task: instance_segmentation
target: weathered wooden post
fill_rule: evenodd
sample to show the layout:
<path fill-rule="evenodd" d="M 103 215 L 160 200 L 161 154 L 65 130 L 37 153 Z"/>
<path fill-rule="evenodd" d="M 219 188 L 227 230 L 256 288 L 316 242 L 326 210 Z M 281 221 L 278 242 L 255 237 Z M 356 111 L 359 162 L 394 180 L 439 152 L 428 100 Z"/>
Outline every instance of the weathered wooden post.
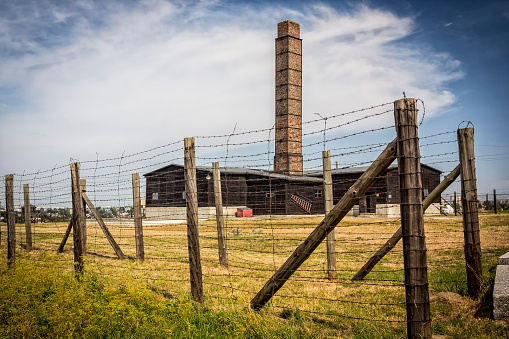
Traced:
<path fill-rule="evenodd" d="M 397 153 L 401 203 L 400 207 L 401 217 L 405 274 L 406 307 L 407 313 L 407 337 L 412 338 L 431 338 L 431 323 L 428 284 L 426 248 L 423 215 L 421 170 L 417 120 L 416 100 L 412 98 L 407 98 L 395 101 L 394 108 L 395 122 L 397 134 Z"/>
<path fill-rule="evenodd" d="M 331 166 L 330 151 L 323 151 L 323 168 L 324 188 L 325 210 L 325 216 L 332 210 L 333 206 L 333 190 L 332 183 Z M 327 235 L 326 245 L 327 251 L 327 265 L 328 279 L 332 280 L 336 278 L 336 263 L 335 228 Z"/>
<path fill-rule="evenodd" d="M 219 163 L 214 161 L 213 165 L 213 177 L 214 193 L 216 212 L 216 218 L 218 239 L 219 261 L 221 266 L 227 267 L 228 263 L 226 245 L 225 237 L 224 222 L 222 199 L 221 184 Z"/>
<path fill-rule="evenodd" d="M 78 280 L 83 273 L 84 263 L 84 257 L 82 235 L 82 231 L 83 211 L 84 211 L 83 202 L 81 194 L 79 172 L 80 164 L 76 162 L 70 164 L 71 170 L 72 198 L 72 210 L 73 237 L 74 249 L 73 248 L 74 256 L 74 267 Z"/>
<path fill-rule="evenodd" d="M 458 208 L 457 201 L 457 195 L 455 190 L 454 192 L 453 201 L 454 215 L 457 216 L 457 206 Z"/>
<path fill-rule="evenodd" d="M 465 128 L 457 130 L 457 135 L 459 150 L 461 181 L 461 200 L 463 209 L 462 213 L 463 217 L 464 239 L 465 243 L 464 247 L 466 264 L 468 291 L 469 295 L 473 298 L 477 297 L 481 291 L 483 286 L 480 237 L 479 228 L 477 198 L 474 146 L 474 128 Z"/>
<path fill-rule="evenodd" d="M 489 200 L 488 193 L 486 193 L 485 206 L 484 204 L 486 211 L 487 209 Z"/>
<path fill-rule="evenodd" d="M 32 242 L 31 221 L 31 207 L 29 193 L 29 187 L 28 183 L 23 185 L 24 195 L 24 209 L 25 219 L 26 241 L 26 251 L 31 251 L 32 249 Z"/>
<path fill-rule="evenodd" d="M 191 292 L 195 301 L 199 302 L 203 302 L 203 293 L 202 274 L 199 239 L 198 224 L 198 209 L 197 188 L 196 175 L 195 152 L 195 142 L 194 138 L 184 138 L 184 164 L 185 186 L 186 197 L 187 219 L 188 250 L 189 254 L 190 279 L 191 285 Z"/>
<path fill-rule="evenodd" d="M 84 199 L 82 199 L 83 211 L 84 211 L 82 216 L 79 216 L 82 218 L 81 225 L 82 226 L 81 230 L 81 234 L 83 246 L 83 253 L 86 254 L 87 250 L 87 235 L 86 214 L 86 203 Z M 80 179 L 80 194 L 86 193 L 86 179 Z"/>
<path fill-rule="evenodd" d="M 6 191 L 5 196 L 6 202 L 7 224 L 7 252 L 8 266 L 11 267 L 15 266 L 16 252 L 15 254 L 16 248 L 15 219 L 14 206 L 14 183 L 13 185 L 14 175 L 10 174 L 5 176 L 5 187 Z"/>
<path fill-rule="evenodd" d="M 136 252 L 136 258 L 139 260 L 144 260 L 144 244 L 142 223 L 141 212 L 140 182 L 139 177 L 139 173 L 133 173 L 132 176 L 133 201 L 135 234 Z"/>
<path fill-rule="evenodd" d="M 496 189 L 493 190 L 494 202 L 494 213 L 497 214 L 497 204 Z"/>

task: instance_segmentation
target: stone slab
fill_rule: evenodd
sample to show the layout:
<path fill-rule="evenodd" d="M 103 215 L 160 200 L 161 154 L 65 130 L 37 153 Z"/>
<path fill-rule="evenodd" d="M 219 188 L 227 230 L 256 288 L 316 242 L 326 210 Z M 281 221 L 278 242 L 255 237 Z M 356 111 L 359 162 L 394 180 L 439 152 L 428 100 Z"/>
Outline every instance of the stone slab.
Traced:
<path fill-rule="evenodd" d="M 509 265 L 497 265 L 494 289 L 493 293 L 494 305 L 494 320 L 504 320 L 509 318 Z"/>
<path fill-rule="evenodd" d="M 498 258 L 498 265 L 509 265 L 509 252 L 505 254 Z"/>

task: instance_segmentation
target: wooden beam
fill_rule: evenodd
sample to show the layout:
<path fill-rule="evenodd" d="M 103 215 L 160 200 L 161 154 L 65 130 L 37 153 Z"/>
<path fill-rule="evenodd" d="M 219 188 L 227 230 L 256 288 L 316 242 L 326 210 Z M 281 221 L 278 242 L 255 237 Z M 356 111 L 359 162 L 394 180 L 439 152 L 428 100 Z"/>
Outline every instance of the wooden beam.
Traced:
<path fill-rule="evenodd" d="M 79 216 L 82 220 L 81 221 L 81 235 L 83 247 L 83 253 L 86 254 L 87 250 L 87 234 L 86 213 L 86 204 L 84 200 L 82 201 L 83 209 L 83 214 Z M 86 193 L 86 179 L 80 179 L 80 194 L 85 193 Z"/>
<path fill-rule="evenodd" d="M 71 230 L 73 227 L 72 217 L 71 220 L 70 220 L 67 228 L 63 238 L 60 244 L 57 252 L 60 253 L 62 253 L 64 249 L 66 243 L 70 234 Z"/>
<path fill-rule="evenodd" d="M 330 151 L 323 151 L 323 170 L 324 188 L 325 210 L 325 216 L 332 210 L 333 206 L 333 189 L 332 185 L 331 164 Z M 327 267 L 328 279 L 333 280 L 336 278 L 336 248 L 335 229 L 332 229 L 327 235 L 326 245 L 327 251 Z"/>
<path fill-rule="evenodd" d="M 14 177 L 13 173 L 5 176 L 5 195 L 6 203 L 7 225 L 7 258 L 9 267 L 14 267 L 16 258 L 16 234 L 15 223 L 14 200 L 14 182 L 13 184 Z"/>
<path fill-rule="evenodd" d="M 218 241 L 219 261 L 221 266 L 227 267 L 228 265 L 227 253 L 225 236 L 224 221 L 223 208 L 222 201 L 221 182 L 220 173 L 219 162 L 215 162 L 212 164 L 213 170 L 213 181 L 214 193 L 216 212 L 216 221 L 217 227 Z"/>
<path fill-rule="evenodd" d="M 469 295 L 473 298 L 477 297 L 481 292 L 483 288 L 483 281 L 480 238 L 478 214 L 475 159 L 474 150 L 474 128 L 465 128 L 457 130 L 457 135 L 459 150 L 460 167 L 461 177 L 461 196 L 464 236 L 464 250 L 466 263 L 468 291 Z"/>
<path fill-rule="evenodd" d="M 197 190 L 196 173 L 195 150 L 195 142 L 194 138 L 184 138 L 184 164 L 185 186 L 186 197 L 187 219 L 187 227 L 188 245 L 191 291 L 195 301 L 203 303 L 203 293 L 202 272 L 200 252 L 198 225 L 198 205 Z"/>
<path fill-rule="evenodd" d="M 265 285 L 251 301 L 251 307 L 256 310 L 260 310 L 308 258 L 319 245 L 344 217 L 349 211 L 359 200 L 380 175 L 387 169 L 394 160 L 396 156 L 396 140 L 393 140 L 386 148 L 361 176 L 349 189 L 338 203 L 301 245 L 298 246 L 294 252 L 269 280 Z"/>
<path fill-rule="evenodd" d="M 102 218 L 95 208 L 93 204 L 86 194 L 87 193 L 82 193 L 82 196 L 84 200 L 92 212 L 94 216 L 99 224 L 108 241 L 112 247 L 116 254 L 119 259 L 124 259 L 125 257 L 122 251 L 116 242 L 106 226 Z"/>
<path fill-rule="evenodd" d="M 72 201 L 72 207 L 73 211 L 72 215 L 73 235 L 73 241 L 74 265 L 77 279 L 83 274 L 84 264 L 84 256 L 82 236 L 83 206 L 83 201 L 81 196 L 80 181 L 80 175 L 79 171 L 80 167 L 79 163 L 75 162 L 70 164 L 71 169 Z"/>
<path fill-rule="evenodd" d="M 32 242 L 31 221 L 31 208 L 29 192 L 29 187 L 28 183 L 23 185 L 24 195 L 25 222 L 26 240 L 26 251 L 31 251 L 32 249 Z"/>
<path fill-rule="evenodd" d="M 139 173 L 133 173 L 132 176 L 133 203 L 134 214 L 135 234 L 136 252 L 136 256 L 137 260 L 144 260 L 144 245 L 143 232 L 141 212 L 140 181 L 139 177 Z"/>
<path fill-rule="evenodd" d="M 497 202 L 496 189 L 494 189 L 493 192 L 493 198 L 494 210 L 494 214 L 497 214 Z"/>
<path fill-rule="evenodd" d="M 427 267 L 427 257 L 423 217 L 422 184 L 417 118 L 416 99 L 406 98 L 394 102 L 394 114 L 397 137 L 397 153 L 400 193 L 401 201 L 400 205 L 403 243 L 403 251 L 405 275 L 405 286 L 407 321 L 407 338 L 431 338 L 431 325 Z"/>
<path fill-rule="evenodd" d="M 394 248 L 401 238 L 402 236 L 402 228 L 400 227 L 394 234 L 366 263 L 355 275 L 352 279 L 354 281 L 358 280 L 362 280 L 383 257 Z M 426 210 L 433 202 L 450 184 L 456 180 L 460 173 L 460 166 L 458 165 L 452 172 L 447 175 L 444 179 L 430 194 L 423 203 L 423 212 L 427 211 Z"/>

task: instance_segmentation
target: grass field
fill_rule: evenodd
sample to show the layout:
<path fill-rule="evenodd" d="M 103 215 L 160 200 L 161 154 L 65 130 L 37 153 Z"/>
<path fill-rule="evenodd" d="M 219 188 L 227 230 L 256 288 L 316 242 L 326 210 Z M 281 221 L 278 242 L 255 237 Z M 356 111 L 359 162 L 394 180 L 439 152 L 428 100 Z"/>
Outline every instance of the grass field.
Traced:
<path fill-rule="evenodd" d="M 337 278 L 333 281 L 327 280 L 325 243 L 319 247 L 266 306 L 258 313 L 250 309 L 249 302 L 272 275 L 316 226 L 321 221 L 320 217 L 288 219 L 239 219 L 226 221 L 227 233 L 234 228 L 242 228 L 242 234 L 227 236 L 229 268 L 219 266 L 215 220 L 201 222 L 199 227 L 205 301 L 201 306 L 191 301 L 190 290 L 186 225 L 144 226 L 145 262 L 135 261 L 134 228 L 126 223 L 108 227 L 128 259 L 119 260 L 95 222 L 88 221 L 88 253 L 85 259 L 85 275 L 79 283 L 73 276 L 72 236 L 62 254 L 56 253 L 67 224 L 33 224 L 35 250 L 29 253 L 22 250 L 24 225 L 17 225 L 18 256 L 15 269 L 8 270 L 6 262 L 6 224 L 1 224 L 0 295 L 0 338 L 41 337 L 132 337 L 136 338 L 193 337 L 230 337 L 397 338 L 406 337 L 406 320 L 402 247 L 400 243 L 376 266 L 363 282 L 351 282 L 351 278 L 370 257 L 400 226 L 398 219 L 345 218 L 336 230 Z M 425 217 L 433 335 L 455 338 L 509 338 L 508 322 L 491 320 L 491 291 L 498 257 L 509 250 L 509 214 L 480 214 L 481 239 L 485 293 L 475 301 L 467 297 L 467 292 L 461 217 Z"/>

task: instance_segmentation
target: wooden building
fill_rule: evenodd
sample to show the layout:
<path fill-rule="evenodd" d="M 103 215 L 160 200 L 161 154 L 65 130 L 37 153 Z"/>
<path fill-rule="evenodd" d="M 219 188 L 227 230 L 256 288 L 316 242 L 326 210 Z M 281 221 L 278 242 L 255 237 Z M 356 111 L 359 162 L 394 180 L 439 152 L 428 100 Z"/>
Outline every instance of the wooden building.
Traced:
<path fill-rule="evenodd" d="M 221 177 L 221 187 L 224 207 L 247 207 L 252 209 L 255 215 L 262 215 L 277 214 L 282 215 L 323 213 L 324 209 L 323 188 L 323 180 L 317 177 L 303 176 L 293 176 L 259 170 L 238 168 L 220 169 Z M 144 175 L 146 179 L 146 204 L 147 210 L 153 207 L 185 207 L 185 193 L 184 170 L 182 165 L 172 164 Z M 214 207 L 214 192 L 212 176 L 212 168 L 198 167 L 196 171 L 197 175 L 198 207 Z"/>
<path fill-rule="evenodd" d="M 308 172 L 301 176 L 288 175 L 251 169 L 237 168 L 221 169 L 221 185 L 223 200 L 223 206 L 237 208 L 245 207 L 253 209 L 253 215 L 283 215 L 316 214 L 324 213 L 323 181 L 321 172 Z M 146 206 L 148 211 L 152 208 L 185 207 L 186 201 L 184 175 L 184 169 L 182 165 L 172 164 L 146 174 Z M 399 189 L 399 181 L 397 165 L 392 165 L 376 180 L 373 185 L 359 201 L 359 213 L 375 213 L 382 216 L 395 215 L 399 213 L 400 194 Z M 214 192 L 211 167 L 197 167 L 197 185 L 198 207 L 203 208 L 209 208 L 213 212 L 214 204 Z M 365 171 L 366 167 L 345 169 L 332 169 L 334 204 L 338 202 L 350 187 Z M 440 183 L 441 171 L 422 163 L 423 199 Z M 435 202 L 440 203 L 440 196 Z"/>

